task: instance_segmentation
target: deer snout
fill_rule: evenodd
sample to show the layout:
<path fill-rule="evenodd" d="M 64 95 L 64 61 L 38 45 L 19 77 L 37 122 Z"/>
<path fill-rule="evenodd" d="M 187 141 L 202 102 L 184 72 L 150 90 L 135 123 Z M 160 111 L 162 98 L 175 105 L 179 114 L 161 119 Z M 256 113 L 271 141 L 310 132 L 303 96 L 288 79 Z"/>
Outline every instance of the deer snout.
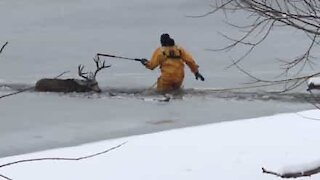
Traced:
<path fill-rule="evenodd" d="M 97 85 L 95 85 L 91 87 L 92 91 L 94 91 L 98 93 L 102 92 L 101 91 L 100 87 L 96 84 Z"/>
<path fill-rule="evenodd" d="M 94 92 L 101 93 L 101 89 L 97 90 Z"/>

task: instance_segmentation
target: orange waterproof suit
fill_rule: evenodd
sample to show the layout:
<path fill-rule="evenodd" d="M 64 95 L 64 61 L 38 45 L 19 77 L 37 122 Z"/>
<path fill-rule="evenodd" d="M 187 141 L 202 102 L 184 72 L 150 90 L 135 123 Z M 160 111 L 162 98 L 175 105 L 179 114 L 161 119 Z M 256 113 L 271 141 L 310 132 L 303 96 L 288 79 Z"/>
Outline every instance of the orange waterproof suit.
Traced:
<path fill-rule="evenodd" d="M 161 74 L 157 81 L 157 90 L 161 92 L 174 90 L 179 89 L 182 84 L 184 77 L 184 63 L 187 64 L 191 71 L 194 73 L 198 72 L 198 66 L 192 57 L 187 51 L 180 47 L 176 46 L 164 46 L 156 49 L 153 54 L 151 60 L 144 65 L 149 69 L 153 70 L 158 66 L 160 66 Z"/>

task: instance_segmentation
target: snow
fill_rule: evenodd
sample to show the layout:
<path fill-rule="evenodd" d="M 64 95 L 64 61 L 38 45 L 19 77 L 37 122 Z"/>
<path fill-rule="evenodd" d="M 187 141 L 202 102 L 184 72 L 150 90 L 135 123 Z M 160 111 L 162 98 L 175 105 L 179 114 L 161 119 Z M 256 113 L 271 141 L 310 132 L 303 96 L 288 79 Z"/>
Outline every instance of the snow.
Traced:
<path fill-rule="evenodd" d="M 258 118 L 179 129 L 150 134 L 127 137 L 103 141 L 73 147 L 57 149 L 10 157 L 0 159 L 0 165 L 13 161 L 32 158 L 57 157 L 80 157 L 99 152 L 124 143 L 122 146 L 105 154 L 81 161 L 47 161 L 24 163 L 5 167 L 0 169 L 0 174 L 4 175 L 13 179 L 45 179 L 49 180 L 62 179 L 75 179 L 79 180 L 92 179 L 130 179 L 134 180 L 145 179 L 163 179 L 170 180 L 183 179 L 187 180 L 202 179 L 225 179 L 270 180 L 278 178 L 271 175 L 263 174 L 261 167 L 281 172 L 284 168 L 286 172 L 294 170 L 307 168 L 319 159 L 320 146 L 318 145 L 320 140 L 319 134 L 320 122 L 302 117 L 301 115 L 309 117 L 319 117 L 320 113 L 317 109 L 303 112 L 283 114 Z M 320 178 L 320 174 L 301 179 L 315 180 Z M 300 165 L 294 168 L 288 166 Z"/>
<path fill-rule="evenodd" d="M 311 77 L 313 78 L 309 78 L 307 84 L 308 82 L 308 85 L 312 83 L 315 85 L 319 85 L 320 83 L 320 78 L 318 77 Z"/>
<path fill-rule="evenodd" d="M 82 64 L 90 71 L 94 68 L 93 57 L 97 52 L 136 58 L 150 58 L 154 49 L 158 47 L 161 33 L 169 33 L 176 41 L 194 56 L 206 81 L 202 82 L 194 80 L 194 76 L 186 69 L 184 88 L 202 91 L 208 90 L 209 93 L 189 94 L 169 102 L 158 102 L 149 96 L 129 94 L 127 96 L 89 93 L 79 94 L 46 93 L 26 92 L 0 100 L 0 164 L 22 159 L 46 157 L 78 157 L 102 151 L 125 142 L 123 146 L 104 155 L 76 162 L 48 161 L 26 163 L 0 168 L 0 174 L 15 179 L 95 179 L 231 179 L 262 180 L 279 179 L 270 175 L 262 174 L 261 167 L 278 172 L 309 168 L 319 161 L 318 110 L 306 111 L 315 107 L 295 97 L 306 94 L 304 88 L 296 94 L 289 94 L 272 98 L 270 94 L 262 94 L 266 89 L 251 89 L 253 93 L 244 91 L 220 94 L 209 90 L 240 87 L 249 79 L 235 68 L 226 69 L 231 61 L 243 53 L 242 49 L 231 52 L 214 53 L 206 49 L 222 48 L 228 42 L 218 33 L 221 32 L 238 37 L 242 35 L 224 23 L 224 13 L 202 18 L 189 18 L 185 16 L 205 14 L 210 8 L 211 0 L 164 0 L 160 1 L 142 0 L 125 1 L 117 0 L 94 0 L 90 1 L 78 0 L 35 0 L 23 1 L 1 0 L 0 5 L 0 18 L 1 24 L 0 45 L 9 42 L 0 56 L 0 96 L 14 92 L 13 85 L 19 89 L 32 86 L 38 79 L 54 77 L 64 71 L 71 71 L 60 78 L 77 78 L 77 65 Z M 273 61 L 274 57 L 296 57 L 292 52 L 302 51 L 307 43 L 304 34 L 286 29 L 276 31 L 240 65 L 259 77 L 274 78 L 279 74 L 279 65 Z M 153 85 L 160 72 L 147 70 L 137 62 L 106 58 L 106 63 L 113 66 L 97 75 L 97 80 L 103 90 L 113 89 L 146 90 Z M 235 17 L 238 23 L 245 21 L 242 15 Z M 319 174 L 308 178 L 300 179 L 319 179 Z M 272 116 L 279 113 L 289 113 Z M 263 95 L 254 93 L 258 91 Z"/>

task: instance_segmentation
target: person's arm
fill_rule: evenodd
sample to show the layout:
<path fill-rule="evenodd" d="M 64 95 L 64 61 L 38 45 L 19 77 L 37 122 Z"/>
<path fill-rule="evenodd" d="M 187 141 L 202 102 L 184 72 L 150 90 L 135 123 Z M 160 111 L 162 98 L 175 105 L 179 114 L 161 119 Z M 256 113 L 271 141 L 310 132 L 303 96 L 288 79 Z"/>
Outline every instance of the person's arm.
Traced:
<path fill-rule="evenodd" d="M 198 72 L 198 70 L 199 66 L 196 63 L 192 56 L 187 51 L 182 48 L 179 48 L 181 53 L 181 57 L 182 59 L 187 65 L 190 69 L 192 73 L 194 73 Z"/>
<path fill-rule="evenodd" d="M 161 49 L 159 48 L 155 50 L 153 54 L 151 59 L 144 64 L 147 68 L 152 70 L 156 68 L 156 67 L 160 65 L 160 63 Z"/>
<path fill-rule="evenodd" d="M 182 59 L 187 65 L 190 69 L 192 73 L 194 73 L 196 80 L 200 79 L 202 81 L 206 80 L 205 79 L 199 72 L 199 66 L 198 66 L 193 58 L 190 53 L 189 53 L 185 50 L 182 48 L 180 48 L 181 53 L 181 57 Z"/>

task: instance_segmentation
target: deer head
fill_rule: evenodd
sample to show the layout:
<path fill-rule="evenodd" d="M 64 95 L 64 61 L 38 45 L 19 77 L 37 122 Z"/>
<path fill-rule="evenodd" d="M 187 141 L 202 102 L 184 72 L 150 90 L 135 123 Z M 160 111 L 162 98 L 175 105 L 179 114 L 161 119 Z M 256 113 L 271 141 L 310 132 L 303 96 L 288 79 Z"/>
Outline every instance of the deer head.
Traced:
<path fill-rule="evenodd" d="M 85 79 L 83 80 L 78 80 L 77 83 L 83 86 L 85 86 L 93 91 L 97 92 L 101 92 L 101 90 L 98 85 L 98 82 L 96 81 L 96 77 L 98 73 L 99 72 L 103 69 L 108 68 L 112 65 L 105 66 L 105 61 L 101 62 L 99 57 L 98 56 L 94 58 L 93 59 L 96 65 L 96 69 L 94 73 L 92 72 L 83 72 L 84 67 L 83 65 L 79 65 L 78 68 L 78 75 L 83 78 Z"/>

